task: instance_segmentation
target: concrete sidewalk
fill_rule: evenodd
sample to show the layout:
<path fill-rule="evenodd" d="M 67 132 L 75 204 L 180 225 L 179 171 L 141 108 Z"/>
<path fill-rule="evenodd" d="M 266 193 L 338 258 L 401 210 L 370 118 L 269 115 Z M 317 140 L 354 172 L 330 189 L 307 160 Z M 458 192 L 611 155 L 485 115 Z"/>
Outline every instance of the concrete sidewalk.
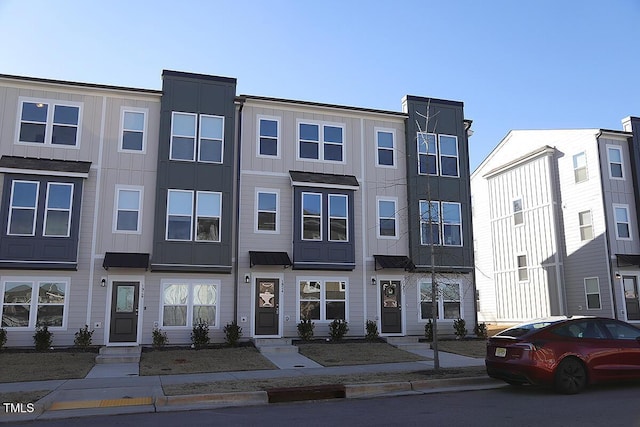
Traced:
<path fill-rule="evenodd" d="M 366 373 L 395 372 L 424 370 L 433 368 L 433 351 L 425 345 L 409 350 L 429 360 L 416 362 L 328 367 L 324 367 L 298 353 L 263 353 L 279 370 L 244 371 L 182 375 L 138 376 L 139 365 L 134 363 L 96 365 L 84 379 L 58 380 L 0 384 L 0 393 L 43 390 L 50 390 L 49 394 L 37 402 L 6 402 L 14 405 L 0 408 L 0 423 L 42 419 L 51 419 L 97 415 L 110 415 L 128 413 L 172 411 L 213 408 L 229 406 L 268 404 L 269 400 L 265 391 L 179 396 L 165 396 L 162 387 L 168 385 L 210 382 L 214 381 L 263 379 L 320 375 L 340 375 Z M 345 385 L 345 397 L 352 398 L 398 394 L 430 393 L 445 390 L 459 390 L 500 387 L 503 383 L 484 377 L 359 385 Z M 438 353 L 441 368 L 484 366 L 484 359 L 471 358 L 443 352 Z"/>

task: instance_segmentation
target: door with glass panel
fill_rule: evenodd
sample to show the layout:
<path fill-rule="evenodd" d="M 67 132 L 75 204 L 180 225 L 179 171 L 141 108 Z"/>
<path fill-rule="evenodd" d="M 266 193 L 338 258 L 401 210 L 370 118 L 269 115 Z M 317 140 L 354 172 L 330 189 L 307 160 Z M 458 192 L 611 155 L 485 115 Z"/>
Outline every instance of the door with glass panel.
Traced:
<path fill-rule="evenodd" d="M 623 281 L 625 301 L 626 306 L 627 320 L 640 320 L 640 303 L 638 291 L 638 287 L 637 280 L 636 276 L 623 276 Z"/>
<path fill-rule="evenodd" d="M 279 279 L 256 279 L 255 285 L 256 287 L 255 313 L 255 335 L 260 335 L 273 336 L 279 334 Z"/>
<path fill-rule="evenodd" d="M 380 280 L 381 306 L 381 331 L 383 334 L 402 333 L 402 325 L 401 282 L 398 280 Z"/>
<path fill-rule="evenodd" d="M 138 310 L 139 296 L 139 282 L 119 281 L 114 281 L 112 287 L 111 314 L 109 340 L 112 343 L 137 343 Z"/>

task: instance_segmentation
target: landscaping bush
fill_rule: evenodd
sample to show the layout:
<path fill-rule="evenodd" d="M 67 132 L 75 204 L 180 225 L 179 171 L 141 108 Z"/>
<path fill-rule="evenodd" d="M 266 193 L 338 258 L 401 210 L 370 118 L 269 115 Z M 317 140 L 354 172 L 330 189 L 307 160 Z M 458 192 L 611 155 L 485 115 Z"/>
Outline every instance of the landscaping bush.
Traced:
<path fill-rule="evenodd" d="M 309 341 L 313 339 L 314 335 L 314 328 L 315 326 L 311 319 L 302 319 L 300 323 L 298 323 L 297 328 L 299 337 L 304 341 Z"/>
<path fill-rule="evenodd" d="M 239 340 L 242 335 L 242 328 L 237 325 L 236 321 L 231 322 L 233 323 L 228 323 L 223 329 L 225 336 L 225 341 L 228 346 L 235 347 Z"/>
<path fill-rule="evenodd" d="M 455 333 L 457 339 L 461 339 L 465 338 L 467 334 L 466 323 L 464 319 L 459 318 L 455 320 L 453 325 Z"/>
<path fill-rule="evenodd" d="M 49 350 L 52 346 L 52 341 L 53 333 L 48 330 L 48 324 L 37 324 L 35 333 L 33 336 L 36 351 L 45 351 Z"/>
<path fill-rule="evenodd" d="M 332 341 L 338 341 L 342 340 L 345 335 L 349 331 L 348 324 L 345 320 L 341 319 L 335 319 L 330 323 L 329 328 L 330 336 Z"/>
<path fill-rule="evenodd" d="M 366 332 L 365 339 L 371 341 L 377 340 L 379 337 L 379 335 L 376 321 L 371 320 L 367 320 L 366 323 Z"/>
<path fill-rule="evenodd" d="M 88 326 L 89 325 L 85 325 L 84 328 L 80 328 L 78 332 L 75 333 L 74 344 L 77 347 L 85 351 L 91 346 L 92 342 L 92 336 L 94 332 L 93 330 L 89 331 Z"/>
<path fill-rule="evenodd" d="M 168 338 L 166 332 L 164 332 L 160 329 L 156 327 L 157 328 L 154 328 L 152 332 L 153 342 L 153 348 L 158 349 L 160 349 L 164 347 L 168 342 Z"/>
<path fill-rule="evenodd" d="M 488 339 L 488 332 L 486 324 L 483 322 L 477 324 L 474 329 L 474 332 L 477 338 Z"/>
<path fill-rule="evenodd" d="M 0 350 L 2 350 L 7 341 L 7 333 L 6 329 L 2 328 L 0 328 Z"/>
<path fill-rule="evenodd" d="M 427 341 L 433 341 L 433 325 L 430 318 L 425 325 L 425 337 Z"/>
<path fill-rule="evenodd" d="M 207 347 L 210 341 L 209 332 L 209 328 L 207 322 L 199 318 L 193 328 L 191 335 L 192 347 L 196 349 L 199 349 Z"/>

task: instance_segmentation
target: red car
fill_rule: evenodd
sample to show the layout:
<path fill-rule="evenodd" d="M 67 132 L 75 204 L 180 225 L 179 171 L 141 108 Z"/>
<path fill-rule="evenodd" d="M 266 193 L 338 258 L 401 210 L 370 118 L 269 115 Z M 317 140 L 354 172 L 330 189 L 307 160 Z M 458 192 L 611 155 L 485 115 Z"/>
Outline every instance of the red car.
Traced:
<path fill-rule="evenodd" d="M 495 335 L 488 340 L 485 362 L 487 373 L 490 377 L 503 380 L 512 385 L 530 384 L 539 385 L 552 385 L 560 392 L 567 394 L 576 394 L 589 384 L 610 381 L 640 379 L 640 329 L 630 324 L 618 320 L 594 317 L 574 317 L 551 318 L 535 321 L 510 328 Z"/>

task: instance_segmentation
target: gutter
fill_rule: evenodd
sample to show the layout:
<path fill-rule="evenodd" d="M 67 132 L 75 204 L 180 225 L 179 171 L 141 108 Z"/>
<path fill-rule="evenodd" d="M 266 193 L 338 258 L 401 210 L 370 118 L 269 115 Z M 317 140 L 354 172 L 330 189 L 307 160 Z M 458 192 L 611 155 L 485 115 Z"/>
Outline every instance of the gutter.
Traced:
<path fill-rule="evenodd" d="M 239 257 L 239 233 L 240 211 L 240 203 L 241 151 L 241 137 L 242 111 L 244 106 L 245 98 L 236 97 L 236 102 L 239 104 L 237 120 L 237 135 L 236 152 L 237 158 L 236 165 L 237 169 L 236 174 L 236 191 L 233 193 L 237 194 L 235 206 L 235 252 L 234 285 L 234 322 L 238 323 L 238 304 Z"/>

